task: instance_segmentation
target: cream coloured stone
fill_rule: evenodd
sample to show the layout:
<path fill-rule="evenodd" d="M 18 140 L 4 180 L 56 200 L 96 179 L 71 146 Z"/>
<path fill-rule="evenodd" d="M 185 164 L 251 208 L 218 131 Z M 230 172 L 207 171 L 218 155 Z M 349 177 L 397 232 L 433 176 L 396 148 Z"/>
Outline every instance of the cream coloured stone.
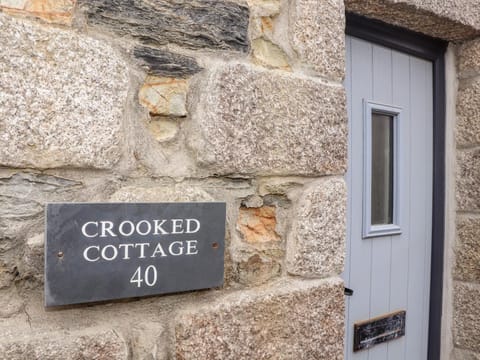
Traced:
<path fill-rule="evenodd" d="M 378 19 L 384 22 L 402 27 L 434 37 L 452 41 L 469 39 L 477 35 L 480 29 L 480 3 L 476 0 L 459 0 L 449 1 L 427 0 L 346 0 L 345 5 L 347 11 L 359 14 L 368 17 Z"/>
<path fill-rule="evenodd" d="M 252 49 L 254 61 L 260 64 L 268 67 L 284 69 L 289 69 L 289 65 L 288 60 L 286 54 L 282 51 L 280 47 L 265 39 L 260 38 L 252 41 Z"/>
<path fill-rule="evenodd" d="M 186 104 L 186 98 L 188 87 L 187 81 L 184 79 L 162 78 L 163 77 L 148 76 L 141 88 L 139 92 L 139 102 L 148 109 L 150 113 L 154 115 L 173 116 L 183 117 L 187 115 Z"/>
<path fill-rule="evenodd" d="M 343 282 L 339 279 L 309 281 L 293 280 L 289 279 L 278 282 L 271 286 L 217 297 L 212 304 L 195 309 L 185 311 L 176 318 L 175 335 L 175 351 L 177 359 L 273 359 L 338 360 L 343 359 L 344 309 Z"/>
<path fill-rule="evenodd" d="M 480 145 L 480 104 L 478 100 L 480 97 L 480 78 L 472 82 L 470 81 L 464 81 L 460 84 L 457 97 L 457 113 L 456 136 L 457 146 L 463 146 Z"/>
<path fill-rule="evenodd" d="M 476 148 L 471 149 L 466 149 L 457 151 L 457 161 L 456 184 L 456 192 L 457 210 L 464 211 L 475 211 L 480 210 L 480 149 Z"/>
<path fill-rule="evenodd" d="M 480 285 L 467 283 L 457 282 L 454 288 L 454 344 L 458 347 L 476 352 L 480 352 L 480 343 L 478 340 L 480 336 Z"/>
<path fill-rule="evenodd" d="M 346 225 L 346 187 L 343 179 L 337 178 L 326 178 L 310 184 L 304 191 L 300 198 L 294 206 L 293 221 L 292 228 L 287 243 L 286 259 L 287 271 L 292 274 L 307 277 L 325 277 L 340 274 L 343 270 L 345 247 Z"/>
<path fill-rule="evenodd" d="M 125 360 L 129 358 L 128 346 L 123 339 L 119 337 L 116 331 L 100 329 L 94 329 L 83 332 L 47 333 L 40 334 L 36 337 L 28 337 L 17 334 L 8 336 L 4 335 L 0 341 L 0 360 L 43 359 L 47 360 L 66 359 L 100 359 Z"/>
<path fill-rule="evenodd" d="M 70 25 L 72 20 L 76 0 L 0 0 L 0 10 L 13 15 L 33 16 L 51 23 L 63 24 Z"/>
<path fill-rule="evenodd" d="M 290 19 L 289 21 L 291 42 L 301 61 L 312 68 L 316 72 L 321 75 L 338 81 L 344 78 L 345 64 L 345 47 L 344 36 L 345 28 L 344 5 L 343 0 L 326 0 L 322 1 L 314 0 L 293 0 L 289 12 Z"/>
<path fill-rule="evenodd" d="M 466 350 L 455 348 L 453 354 L 453 360 L 480 360 L 480 353 L 476 353 Z"/>
<path fill-rule="evenodd" d="M 148 124 L 148 128 L 155 139 L 159 142 L 165 142 L 170 141 L 176 138 L 178 134 L 179 130 L 179 123 L 175 120 L 167 118 L 153 118 Z"/>
<path fill-rule="evenodd" d="M 0 140 L 2 144 L 0 155 L 0 165 L 14 167 L 52 168 L 69 166 L 78 167 L 111 168 L 121 157 L 122 119 L 128 86 L 128 70 L 125 63 L 111 47 L 102 42 L 57 28 L 48 28 L 0 14 L 0 109 Z"/>
<path fill-rule="evenodd" d="M 458 69 L 460 76 L 465 77 L 471 76 L 480 75 L 480 39 L 475 39 L 477 40 L 467 42 L 461 45 L 458 50 Z"/>
<path fill-rule="evenodd" d="M 210 71 L 204 79 L 193 86 L 198 98 L 193 102 L 192 119 L 185 128 L 188 132 L 187 141 L 194 152 L 200 165 L 215 174 L 239 174 L 278 175 L 299 174 L 308 175 L 343 174 L 346 168 L 347 126 L 344 89 L 340 86 L 325 84 L 316 80 L 301 78 L 279 71 L 266 71 L 240 64 L 218 64 L 215 69 Z"/>

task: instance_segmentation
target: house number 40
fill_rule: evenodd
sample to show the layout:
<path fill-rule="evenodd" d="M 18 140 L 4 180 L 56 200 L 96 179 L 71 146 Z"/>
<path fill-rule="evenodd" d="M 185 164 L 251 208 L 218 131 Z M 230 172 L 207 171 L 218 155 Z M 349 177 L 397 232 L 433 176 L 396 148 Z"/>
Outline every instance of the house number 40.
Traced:
<path fill-rule="evenodd" d="M 138 267 L 133 275 L 130 280 L 130 283 L 136 283 L 139 288 L 141 287 L 143 282 L 148 286 L 151 287 L 155 285 L 157 281 L 157 270 L 154 265 L 149 265 L 145 270 L 142 275 L 142 267 L 140 266 Z"/>

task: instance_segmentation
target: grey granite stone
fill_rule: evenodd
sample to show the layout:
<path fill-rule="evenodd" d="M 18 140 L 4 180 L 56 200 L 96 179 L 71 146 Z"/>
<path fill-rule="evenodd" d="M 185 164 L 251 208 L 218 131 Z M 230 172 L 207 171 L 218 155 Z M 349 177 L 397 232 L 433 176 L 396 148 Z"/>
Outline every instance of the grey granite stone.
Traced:
<path fill-rule="evenodd" d="M 480 149 L 476 148 L 471 149 L 466 149 L 457 151 L 457 161 L 456 184 L 456 192 L 457 210 L 464 211 L 480 211 Z"/>
<path fill-rule="evenodd" d="M 248 52 L 248 34 L 249 12 L 248 7 L 229 1 L 205 0 L 188 1 L 162 0 L 149 1 L 145 0 L 80 0 L 79 4 L 84 10 L 87 17 L 87 23 L 92 26 L 99 26 L 120 36 L 127 36 L 135 38 L 146 45 L 166 45 L 172 43 L 191 49 L 202 49 L 207 48 Z"/>
<path fill-rule="evenodd" d="M 40 334 L 36 337 L 29 337 L 16 334 L 11 334 L 3 335 L 0 341 L 0 360 L 7 360 L 39 359 L 46 360 L 62 359 L 69 360 L 94 359 L 99 359 L 125 360 L 129 358 L 127 345 L 124 339 L 120 338 L 117 333 L 111 330 L 96 329 L 81 332 L 61 332 Z"/>
<path fill-rule="evenodd" d="M 470 281 L 480 283 L 480 217 L 466 215 L 457 217 L 457 242 L 455 250 L 455 257 L 456 261 L 455 272 L 455 278 L 462 281 Z"/>
<path fill-rule="evenodd" d="M 0 165 L 14 167 L 28 168 L 81 167 L 110 168 L 120 159 L 122 135 L 122 115 L 128 87 L 128 70 L 125 63 L 109 45 L 70 31 L 54 28 L 48 28 L 22 20 L 11 18 L 0 13 L 0 140 L 2 144 L 0 155 Z"/>
<path fill-rule="evenodd" d="M 189 126 L 187 139 L 200 165 L 215 174 L 235 174 L 286 175 L 290 174 L 305 175 L 342 174 L 346 167 L 347 133 L 346 101 L 343 86 L 328 85 L 318 81 L 301 78 L 275 71 L 266 71 L 240 64 L 220 64 L 210 71 L 202 81 L 191 85 L 197 97 L 191 104 L 192 122 Z"/>
<path fill-rule="evenodd" d="M 340 80 L 344 78 L 345 64 L 345 47 L 344 36 L 345 28 L 344 5 L 343 0 L 317 1 L 319 0 L 296 0 L 291 2 L 289 14 L 290 18 L 290 34 L 292 45 L 298 54 L 301 61 L 308 65 L 319 74 L 335 80 Z"/>
<path fill-rule="evenodd" d="M 477 340 L 480 339 L 480 285 L 476 284 L 456 282 L 454 288 L 454 344 L 458 347 L 475 352 L 480 352 L 480 342 Z"/>
<path fill-rule="evenodd" d="M 459 74 L 462 77 L 466 77 L 480 75 L 480 39 L 476 39 L 476 40 L 463 43 L 458 49 L 458 53 L 457 62 Z"/>
<path fill-rule="evenodd" d="M 184 311 L 176 320 L 175 334 L 176 342 L 176 356 L 177 360 L 198 359 L 272 359 L 338 360 L 343 359 L 344 309 L 343 282 L 337 278 L 317 281 L 284 280 L 271 286 L 218 297 L 211 304 Z"/>
<path fill-rule="evenodd" d="M 306 188 L 294 207 L 292 228 L 287 243 L 287 271 L 292 274 L 307 277 L 325 277 L 339 274 L 343 271 L 346 229 L 346 208 L 347 198 L 346 187 L 343 179 L 335 178 L 328 178 L 312 183 Z"/>
<path fill-rule="evenodd" d="M 480 97 L 480 78 L 474 81 L 466 80 L 461 82 L 458 90 L 456 107 L 457 111 L 456 137 L 457 145 L 461 147 L 463 146 L 480 145 L 480 104 L 478 100 Z"/>

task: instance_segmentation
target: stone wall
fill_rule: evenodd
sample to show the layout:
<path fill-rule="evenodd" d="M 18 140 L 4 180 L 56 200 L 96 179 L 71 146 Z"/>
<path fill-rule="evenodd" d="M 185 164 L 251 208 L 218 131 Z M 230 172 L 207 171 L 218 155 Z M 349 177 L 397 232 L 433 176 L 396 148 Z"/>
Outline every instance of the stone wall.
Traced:
<path fill-rule="evenodd" d="M 346 189 L 343 178 L 346 168 L 347 124 L 344 88 L 344 10 L 354 12 L 447 40 L 462 41 L 478 36 L 480 28 L 478 1 L 352 0 L 199 0 L 194 2 L 131 0 L 0 0 L 0 335 L 0 359 L 250 359 L 343 359 L 344 284 L 340 280 L 344 259 Z M 47 310 L 43 306 L 44 207 L 47 202 L 75 202 L 226 201 L 227 207 L 225 286 L 216 289 Z M 459 46 L 459 73 L 457 145 L 457 232 L 455 278 L 454 304 L 455 359 L 479 359 L 480 317 L 480 235 L 480 157 L 479 142 L 480 44 L 477 39 Z"/>
<path fill-rule="evenodd" d="M 456 195 L 457 209 L 454 279 L 453 311 L 453 330 L 455 350 L 455 359 L 476 359 L 480 358 L 480 247 L 480 96 L 480 40 L 475 40 L 462 44 L 458 49 L 457 65 L 459 80 L 459 85 L 457 101 L 457 116 L 456 139 L 457 152 Z"/>
<path fill-rule="evenodd" d="M 339 277 L 343 268 L 346 208 L 346 192 L 343 176 L 346 169 L 347 124 L 344 88 L 344 6 L 342 0 L 317 1 L 241 0 L 180 2 L 171 0 L 59 1 L 0 0 L 0 299 L 0 359 L 292 359 L 343 359 L 343 284 Z M 225 284 L 223 288 L 141 299 L 126 300 L 48 310 L 43 305 L 44 206 L 48 202 L 98 202 L 227 201 Z"/>

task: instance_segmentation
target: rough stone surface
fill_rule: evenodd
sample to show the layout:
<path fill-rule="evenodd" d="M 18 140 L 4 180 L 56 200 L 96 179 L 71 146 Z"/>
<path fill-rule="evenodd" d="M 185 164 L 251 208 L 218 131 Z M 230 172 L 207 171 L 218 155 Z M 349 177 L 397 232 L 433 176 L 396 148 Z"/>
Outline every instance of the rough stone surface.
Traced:
<path fill-rule="evenodd" d="M 457 62 L 459 74 L 462 77 L 467 77 L 476 75 L 480 75 L 480 39 L 478 39 L 473 41 L 467 42 L 461 45 L 458 50 L 458 55 Z"/>
<path fill-rule="evenodd" d="M 76 0 L 0 0 L 0 10 L 11 15 L 33 16 L 51 23 L 70 25 L 72 20 L 74 7 L 75 7 Z"/>
<path fill-rule="evenodd" d="M 455 276 L 458 280 L 475 282 L 480 283 L 480 217 L 464 216 L 457 218 L 457 234 L 456 259 Z"/>
<path fill-rule="evenodd" d="M 264 206 L 257 208 L 253 208 L 241 207 L 239 211 L 239 216 L 237 224 L 237 227 L 245 241 L 249 243 L 261 243 L 281 240 L 280 236 L 276 233 L 275 227 L 277 222 L 276 217 L 276 209 L 272 206 Z"/>
<path fill-rule="evenodd" d="M 291 280 L 278 283 L 272 287 L 267 287 L 251 291 L 244 291 L 240 294 L 231 294 L 215 300 L 215 304 L 187 312 L 177 318 L 175 331 L 177 359 L 299 359 L 334 360 L 343 358 L 344 307 L 343 284 L 341 280 L 330 279 L 317 281 L 307 281 Z"/>
<path fill-rule="evenodd" d="M 172 140 L 176 139 L 179 132 L 179 123 L 177 119 L 173 119 L 162 117 L 153 117 L 148 123 L 148 128 L 153 137 L 160 143 L 164 142 L 168 142 Z"/>
<path fill-rule="evenodd" d="M 45 235 L 42 233 L 31 238 L 27 240 L 24 249 L 23 258 L 19 270 L 19 276 L 23 278 L 30 277 L 39 280 L 43 282 L 44 264 L 44 239 Z"/>
<path fill-rule="evenodd" d="M 470 81 L 463 81 L 459 87 L 457 98 L 457 113 L 456 136 L 457 146 L 464 146 L 480 144 L 480 104 L 478 100 L 480 97 L 480 79 L 472 82 Z"/>
<path fill-rule="evenodd" d="M 99 26 L 121 36 L 129 36 L 137 39 L 146 45 L 167 45 L 173 43 L 187 48 L 198 49 L 210 48 L 211 49 L 248 51 L 248 34 L 249 12 L 248 7 L 228 1 L 206 0 L 200 0 L 189 2 L 170 0 L 158 0 L 154 1 L 140 0 L 136 1 L 132 0 L 80 0 L 79 3 L 86 13 L 88 25 Z"/>
<path fill-rule="evenodd" d="M 453 356 L 453 360 L 480 360 L 480 353 L 472 353 L 474 352 L 458 349 L 454 349 Z"/>
<path fill-rule="evenodd" d="M 252 41 L 252 50 L 254 61 L 259 64 L 267 67 L 283 69 L 287 70 L 290 68 L 287 56 L 281 49 L 280 47 L 265 39 L 261 38 Z"/>
<path fill-rule="evenodd" d="M 346 229 L 346 206 L 347 200 L 346 187 L 343 179 L 330 178 L 315 182 L 309 185 L 295 205 L 294 210 L 292 229 L 287 242 L 287 271 L 292 274 L 308 277 L 324 277 L 339 274 L 343 271 Z"/>
<path fill-rule="evenodd" d="M 479 34 L 480 26 L 480 3 L 476 0 L 458 0 L 454 1 L 422 0 L 346 0 L 345 3 L 346 10 L 352 12 L 365 16 L 381 20 L 388 23 L 399 26 L 434 37 L 452 41 L 456 41 L 460 40 L 473 38 Z"/>
<path fill-rule="evenodd" d="M 187 184 L 177 184 L 175 185 L 169 185 L 145 187 L 139 186 L 128 186 L 121 189 L 111 196 L 111 201 L 126 202 L 178 202 L 182 201 L 186 202 L 193 201 L 213 201 L 213 197 L 204 190 L 199 187 L 186 185 Z"/>
<path fill-rule="evenodd" d="M 480 297 L 480 285 L 476 284 L 462 283 L 458 282 L 455 284 L 454 295 L 454 344 L 458 347 L 476 352 L 480 352 L 480 342 L 477 340 L 480 339 L 480 303 L 478 300 Z"/>
<path fill-rule="evenodd" d="M 105 359 L 119 360 L 128 359 L 128 348 L 124 340 L 111 330 L 99 330 L 91 331 L 84 333 L 64 333 L 42 334 L 35 338 L 30 338 L 19 336 L 19 334 L 13 334 L 4 335 L 0 341 L 0 360 L 7 360 L 40 359 L 45 360 L 63 359 L 68 360 L 94 359 L 98 360 Z"/>
<path fill-rule="evenodd" d="M 157 115 L 180 117 L 183 117 L 187 115 L 186 104 L 186 99 L 188 87 L 186 80 L 170 78 L 165 78 L 149 76 L 145 81 L 139 91 L 139 102 L 149 110 L 150 114 Z"/>
<path fill-rule="evenodd" d="M 135 46 L 133 53 L 135 58 L 140 60 L 142 66 L 146 69 L 147 73 L 155 76 L 162 77 L 185 78 L 201 71 L 201 67 L 197 63 L 195 59 L 191 57 L 178 54 L 165 50 L 161 50 L 143 46 Z"/>
<path fill-rule="evenodd" d="M 468 149 L 457 151 L 456 193 L 457 210 L 464 211 L 476 211 L 480 210 L 480 148 L 475 148 L 473 149 Z"/>
<path fill-rule="evenodd" d="M 14 167 L 52 168 L 61 166 L 111 168 L 118 160 L 121 154 L 120 142 L 122 138 L 122 115 L 128 87 L 128 68 L 112 48 L 102 42 L 78 35 L 73 32 L 54 28 L 50 29 L 8 17 L 0 14 L 0 66 L 0 140 L 3 147 L 0 153 L 0 165 Z"/>
<path fill-rule="evenodd" d="M 312 0 L 297 0 L 291 2 L 291 7 L 289 12 L 290 18 L 290 30 L 292 46 L 298 54 L 301 61 L 310 66 L 318 73 L 326 77 L 338 80 L 343 79 L 345 68 L 345 49 L 344 36 L 345 26 L 344 7 L 343 0 L 328 0 L 324 1 Z"/>
<path fill-rule="evenodd" d="M 258 285 L 263 284 L 279 276 L 280 276 L 282 267 L 279 262 L 271 258 L 257 254 L 256 254 L 243 261 L 239 262 L 236 269 L 238 274 L 238 282 L 245 285 Z"/>
<path fill-rule="evenodd" d="M 320 82 L 305 79 L 274 71 L 262 71 L 239 64 L 228 64 L 211 71 L 204 80 L 192 86 L 198 88 L 199 98 L 192 112 L 192 124 L 188 138 L 190 146 L 194 151 L 200 164 L 216 174 L 249 173 L 276 175 L 299 174 L 310 175 L 337 174 L 344 173 L 346 166 L 347 134 L 347 125 L 344 89 L 339 86 L 326 85 Z"/>

